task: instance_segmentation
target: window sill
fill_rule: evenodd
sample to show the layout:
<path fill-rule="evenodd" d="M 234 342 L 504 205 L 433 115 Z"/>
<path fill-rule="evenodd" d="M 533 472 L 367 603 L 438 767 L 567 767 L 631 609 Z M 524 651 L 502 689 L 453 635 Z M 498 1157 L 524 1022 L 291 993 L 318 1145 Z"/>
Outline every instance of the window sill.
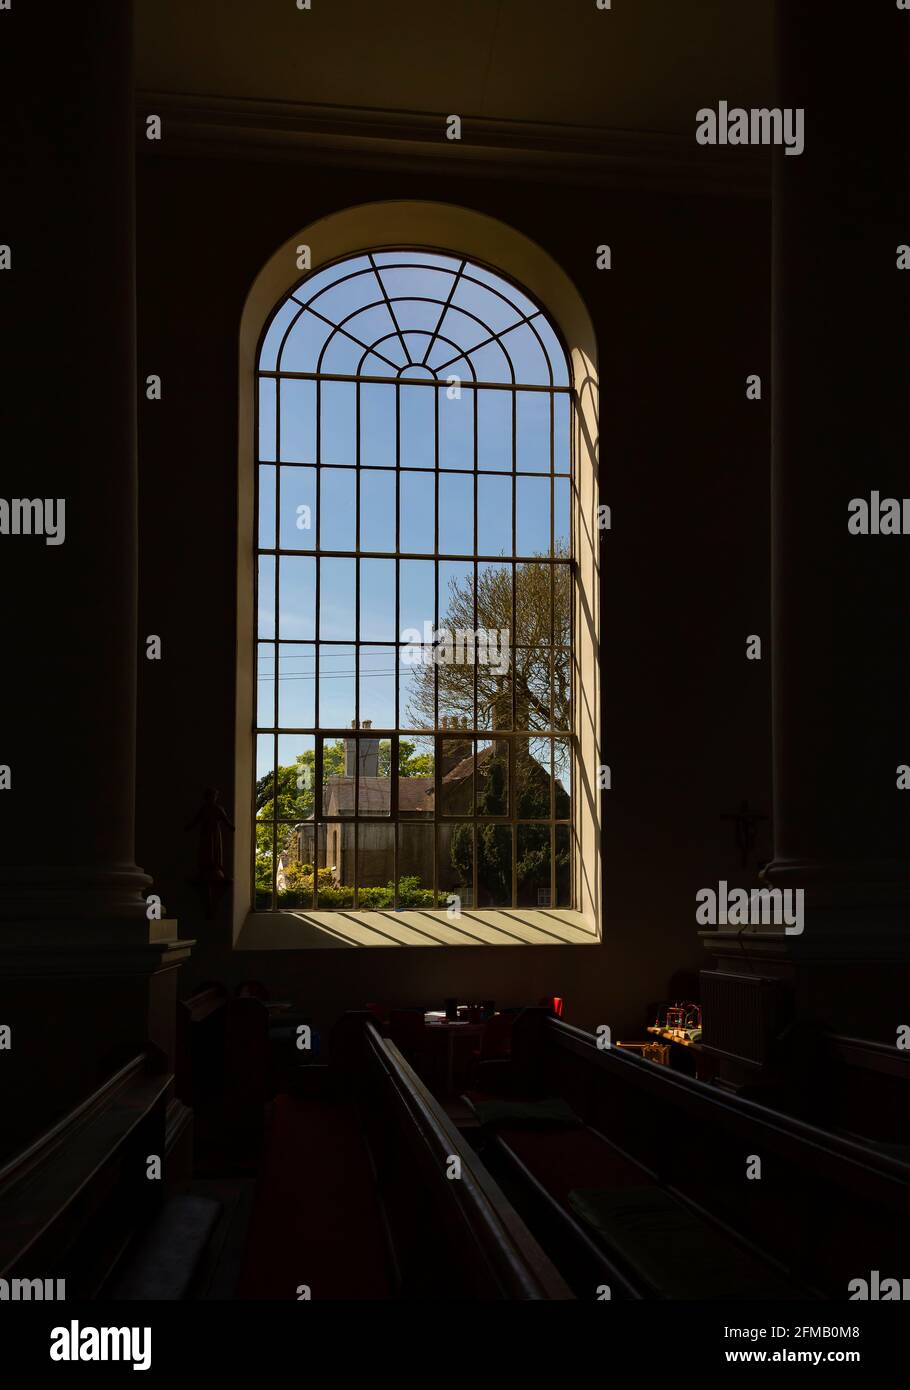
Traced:
<path fill-rule="evenodd" d="M 402 947 L 539 946 L 597 945 L 599 939 L 595 928 L 580 912 L 563 909 L 486 909 L 466 910 L 454 921 L 442 910 L 361 911 L 293 910 L 249 913 L 235 944 L 237 950 L 280 950 Z"/>

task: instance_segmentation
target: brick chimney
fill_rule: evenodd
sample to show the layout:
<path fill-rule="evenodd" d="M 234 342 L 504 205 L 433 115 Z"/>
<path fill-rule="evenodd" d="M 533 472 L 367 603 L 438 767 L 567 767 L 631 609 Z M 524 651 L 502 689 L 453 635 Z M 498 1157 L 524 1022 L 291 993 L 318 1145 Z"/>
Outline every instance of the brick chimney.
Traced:
<path fill-rule="evenodd" d="M 359 751 L 360 775 L 366 777 L 377 777 L 379 773 L 379 741 L 378 737 L 361 738 Z M 362 728 L 369 731 L 372 726 L 372 721 L 362 721 Z"/>
<path fill-rule="evenodd" d="M 379 770 L 379 737 L 359 738 L 361 739 L 349 738 L 345 740 L 345 776 L 351 778 L 358 776 L 358 750 L 357 746 L 359 741 L 359 776 L 377 777 Z M 362 721 L 361 729 L 371 730 L 372 720 Z M 352 721 L 351 728 L 356 729 L 356 721 Z"/>
<path fill-rule="evenodd" d="M 345 777 L 354 779 L 356 772 L 356 739 L 352 738 L 345 738 L 345 758 L 344 773 Z M 351 729 L 357 729 L 356 720 L 351 720 Z"/>
<path fill-rule="evenodd" d="M 511 728 L 511 690 L 506 677 L 498 677 L 496 683 L 496 689 L 489 706 L 490 711 L 491 727 L 494 732 L 498 730 Z M 508 740 L 500 739 L 493 739 L 498 755 L 508 757 Z"/>

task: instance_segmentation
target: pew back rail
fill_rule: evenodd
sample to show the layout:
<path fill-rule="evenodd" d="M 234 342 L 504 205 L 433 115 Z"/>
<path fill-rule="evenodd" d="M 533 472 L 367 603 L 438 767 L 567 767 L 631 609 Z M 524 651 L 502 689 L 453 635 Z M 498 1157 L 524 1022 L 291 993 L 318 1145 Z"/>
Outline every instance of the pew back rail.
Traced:
<path fill-rule="evenodd" d="M 449 1273 L 470 1298 L 541 1300 L 572 1299 L 570 1290 L 463 1136 L 393 1043 L 381 1035 L 368 1015 L 348 1015 L 349 1027 L 359 1028 L 361 1037 L 360 1100 L 368 1140 L 394 1246 L 395 1261 L 403 1280 L 403 1296 L 426 1296 L 442 1289 Z M 442 1243 L 436 1252 L 427 1251 L 429 1222 Z"/>
<path fill-rule="evenodd" d="M 910 1166 L 900 1157 L 838 1135 L 621 1050 L 599 1048 L 594 1036 L 539 1011 L 529 1010 L 516 1027 L 514 1055 L 527 1076 L 546 1093 L 561 1095 L 587 1123 L 614 1143 L 619 1139 L 635 1161 L 655 1174 L 656 1181 L 759 1253 L 773 1245 L 776 1266 L 798 1284 L 828 1297 L 844 1298 L 849 1281 L 875 1268 L 901 1264 L 904 1231 L 910 1211 Z M 756 1157 L 761 1160 L 761 1181 L 747 1180 L 747 1165 Z"/>
<path fill-rule="evenodd" d="M 66 1279 L 66 1298 L 94 1297 L 133 1235 L 155 1207 L 157 1185 L 147 1180 L 147 1155 L 165 1153 L 167 1096 L 172 1079 L 160 1057 L 141 1054 L 131 1060 L 93 1093 L 0 1170 L 0 1276 Z"/>

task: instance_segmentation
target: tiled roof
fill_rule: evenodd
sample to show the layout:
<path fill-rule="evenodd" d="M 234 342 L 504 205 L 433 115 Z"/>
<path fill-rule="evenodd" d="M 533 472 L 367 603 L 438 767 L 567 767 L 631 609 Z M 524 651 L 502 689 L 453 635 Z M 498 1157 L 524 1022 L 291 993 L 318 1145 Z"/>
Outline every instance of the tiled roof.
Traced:
<path fill-rule="evenodd" d="M 399 779 L 399 810 L 432 812 L 434 805 L 434 779 L 430 777 L 407 777 Z M 359 780 L 359 810 L 361 814 L 388 813 L 390 806 L 390 781 L 388 777 L 363 776 Z M 325 786 L 327 814 L 337 815 L 354 811 L 355 779 L 347 776 L 327 779 Z"/>

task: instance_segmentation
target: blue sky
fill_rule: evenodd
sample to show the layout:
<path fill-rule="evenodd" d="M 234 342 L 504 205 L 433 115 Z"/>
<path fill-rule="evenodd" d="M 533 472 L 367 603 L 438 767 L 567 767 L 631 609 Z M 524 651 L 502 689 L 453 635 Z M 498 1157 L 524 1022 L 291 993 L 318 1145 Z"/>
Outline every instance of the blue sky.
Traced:
<path fill-rule="evenodd" d="M 436 547 L 436 487 L 439 494 L 439 556 L 547 554 L 550 550 L 550 442 L 553 435 L 556 546 L 569 543 L 569 395 L 463 386 L 459 398 L 450 399 L 444 379 L 451 374 L 495 382 L 561 386 L 569 382 L 563 351 L 544 317 L 520 291 L 485 269 L 469 265 L 460 276 L 461 259 L 428 253 L 382 252 L 317 271 L 279 308 L 262 342 L 260 370 L 400 376 L 397 422 L 395 385 L 359 384 L 360 626 L 362 669 L 375 725 L 394 724 L 395 669 L 395 563 L 374 554 L 396 550 L 396 508 L 402 552 L 431 557 Z M 314 552 L 318 520 L 321 549 L 351 553 L 320 558 L 319 637 L 344 645 L 355 640 L 358 388 L 354 382 L 260 378 L 259 547 Z M 312 725 L 316 647 L 292 645 L 316 638 L 316 557 L 304 553 L 280 555 L 280 610 L 277 633 L 274 611 L 275 556 L 260 555 L 259 636 L 280 639 L 282 672 L 294 670 L 297 679 L 280 681 L 279 725 Z M 354 647 L 321 646 L 320 725 L 349 725 L 354 709 Z M 400 630 L 434 621 L 434 561 L 418 558 L 400 562 Z M 439 610 L 443 622 L 449 582 L 470 572 L 461 560 L 440 561 Z M 273 678 L 273 647 L 260 647 L 260 678 Z M 343 326 L 372 352 L 332 328 L 319 314 Z M 299 527 L 300 508 L 309 508 L 310 528 Z M 440 472 L 433 473 L 438 422 Z M 441 372 L 442 385 L 416 384 L 433 380 L 433 369 Z M 491 332 L 505 334 L 499 342 L 485 343 Z M 417 269 L 401 267 L 402 260 L 419 261 Z M 475 423 L 478 443 L 476 476 L 474 472 Z M 317 442 L 317 402 L 322 410 Z M 276 520 L 276 488 L 282 504 Z M 514 488 L 515 536 L 511 532 Z"/>

